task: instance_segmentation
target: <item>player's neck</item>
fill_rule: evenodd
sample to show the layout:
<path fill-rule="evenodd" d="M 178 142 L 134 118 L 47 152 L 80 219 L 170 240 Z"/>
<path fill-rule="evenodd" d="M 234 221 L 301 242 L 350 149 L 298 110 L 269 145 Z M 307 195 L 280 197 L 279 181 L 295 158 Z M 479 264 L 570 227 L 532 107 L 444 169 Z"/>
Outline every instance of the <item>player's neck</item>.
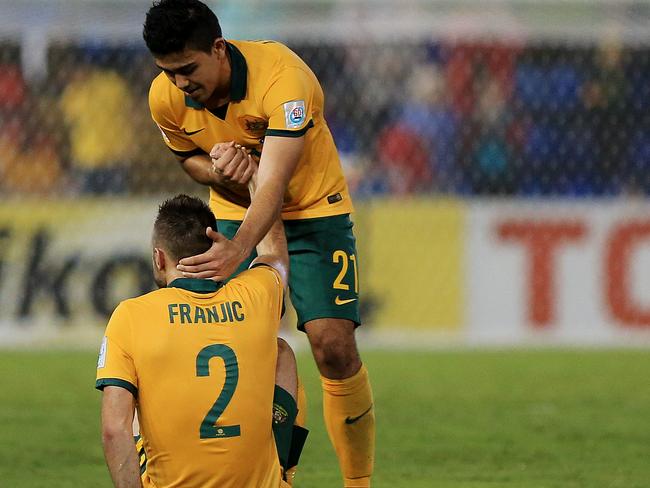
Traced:
<path fill-rule="evenodd" d="M 229 88 L 224 95 L 217 94 L 216 90 L 211 96 L 206 103 L 205 106 L 208 110 L 214 110 L 219 108 L 226 104 L 230 102 L 230 97 Z"/>
<path fill-rule="evenodd" d="M 207 109 L 212 110 L 221 107 L 230 101 L 231 78 L 232 74 L 232 64 L 230 55 L 228 52 L 223 63 L 223 65 L 219 68 L 223 73 L 222 77 L 223 83 L 214 90 L 210 97 L 204 105 Z"/>
<path fill-rule="evenodd" d="M 182 272 L 175 268 L 177 263 L 175 263 L 172 268 L 170 267 L 165 270 L 165 279 L 168 286 L 171 282 L 172 282 L 177 279 L 184 278 Z"/>

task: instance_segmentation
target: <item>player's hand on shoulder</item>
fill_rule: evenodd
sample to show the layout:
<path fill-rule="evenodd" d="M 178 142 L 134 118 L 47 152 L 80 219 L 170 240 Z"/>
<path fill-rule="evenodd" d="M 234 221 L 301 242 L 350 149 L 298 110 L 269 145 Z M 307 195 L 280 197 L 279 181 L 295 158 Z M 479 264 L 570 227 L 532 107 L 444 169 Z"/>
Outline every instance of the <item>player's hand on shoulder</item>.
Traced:
<path fill-rule="evenodd" d="M 224 280 L 234 273 L 237 268 L 244 260 L 247 256 L 244 248 L 236 242 L 228 239 L 224 236 L 208 227 L 206 234 L 213 242 L 211 247 L 204 253 L 194 256 L 186 258 L 180 260 L 177 269 L 181 271 L 185 277 L 189 278 L 206 279 L 212 279 L 218 281 Z"/>
<path fill-rule="evenodd" d="M 245 148 L 231 141 L 227 143 L 218 143 L 214 145 L 210 153 L 212 161 L 212 170 L 219 179 L 225 184 L 246 186 L 257 169 L 257 163 Z"/>

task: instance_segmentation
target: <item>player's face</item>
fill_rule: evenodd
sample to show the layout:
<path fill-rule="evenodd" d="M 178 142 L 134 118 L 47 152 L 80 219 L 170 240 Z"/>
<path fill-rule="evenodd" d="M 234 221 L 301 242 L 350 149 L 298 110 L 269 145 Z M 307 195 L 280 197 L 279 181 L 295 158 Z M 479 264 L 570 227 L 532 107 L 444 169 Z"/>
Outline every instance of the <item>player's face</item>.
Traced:
<path fill-rule="evenodd" d="M 229 62 L 226 50 L 226 45 L 224 39 L 217 39 L 214 44 L 212 50 L 208 52 L 186 48 L 182 51 L 155 58 L 156 65 L 160 68 L 175 85 L 195 101 L 204 104 L 215 94 L 223 94 L 228 92 L 230 83 L 230 76 Z"/>

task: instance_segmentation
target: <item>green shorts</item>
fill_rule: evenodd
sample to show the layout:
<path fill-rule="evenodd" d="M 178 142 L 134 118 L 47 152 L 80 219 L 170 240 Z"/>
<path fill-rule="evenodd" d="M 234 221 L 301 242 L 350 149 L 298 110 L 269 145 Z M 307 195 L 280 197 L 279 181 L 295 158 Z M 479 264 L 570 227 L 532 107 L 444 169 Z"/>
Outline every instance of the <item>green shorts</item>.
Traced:
<path fill-rule="evenodd" d="M 299 329 L 304 331 L 304 323 L 321 318 L 343 318 L 354 322 L 356 326 L 360 325 L 359 306 L 359 279 L 358 262 L 356 254 L 355 238 L 352 231 L 353 224 L 348 214 L 329 217 L 284 221 L 290 260 L 290 271 L 289 284 L 291 301 L 297 313 Z M 239 221 L 217 219 L 217 230 L 230 239 L 234 236 L 241 222 Z M 247 269 L 257 254 L 253 253 L 235 272 L 235 275 Z"/>

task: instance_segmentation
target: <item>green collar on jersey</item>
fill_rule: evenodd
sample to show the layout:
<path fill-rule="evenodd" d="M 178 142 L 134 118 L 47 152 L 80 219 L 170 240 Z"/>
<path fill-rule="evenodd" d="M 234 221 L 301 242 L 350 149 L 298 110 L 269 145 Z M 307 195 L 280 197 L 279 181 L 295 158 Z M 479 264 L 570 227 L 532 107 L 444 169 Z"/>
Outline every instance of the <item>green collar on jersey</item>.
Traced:
<path fill-rule="evenodd" d="M 231 74 L 230 97 L 230 101 L 233 102 L 241 101 L 246 96 L 247 82 L 247 64 L 243 55 L 239 49 L 232 44 L 227 42 L 226 44 L 231 62 Z M 203 105 L 191 99 L 189 96 L 185 95 L 185 105 L 192 108 L 199 109 L 204 109 Z"/>
<path fill-rule="evenodd" d="M 215 281 L 207 279 L 178 278 L 168 284 L 168 287 L 175 287 L 198 293 L 213 293 L 223 286 L 223 282 Z"/>

